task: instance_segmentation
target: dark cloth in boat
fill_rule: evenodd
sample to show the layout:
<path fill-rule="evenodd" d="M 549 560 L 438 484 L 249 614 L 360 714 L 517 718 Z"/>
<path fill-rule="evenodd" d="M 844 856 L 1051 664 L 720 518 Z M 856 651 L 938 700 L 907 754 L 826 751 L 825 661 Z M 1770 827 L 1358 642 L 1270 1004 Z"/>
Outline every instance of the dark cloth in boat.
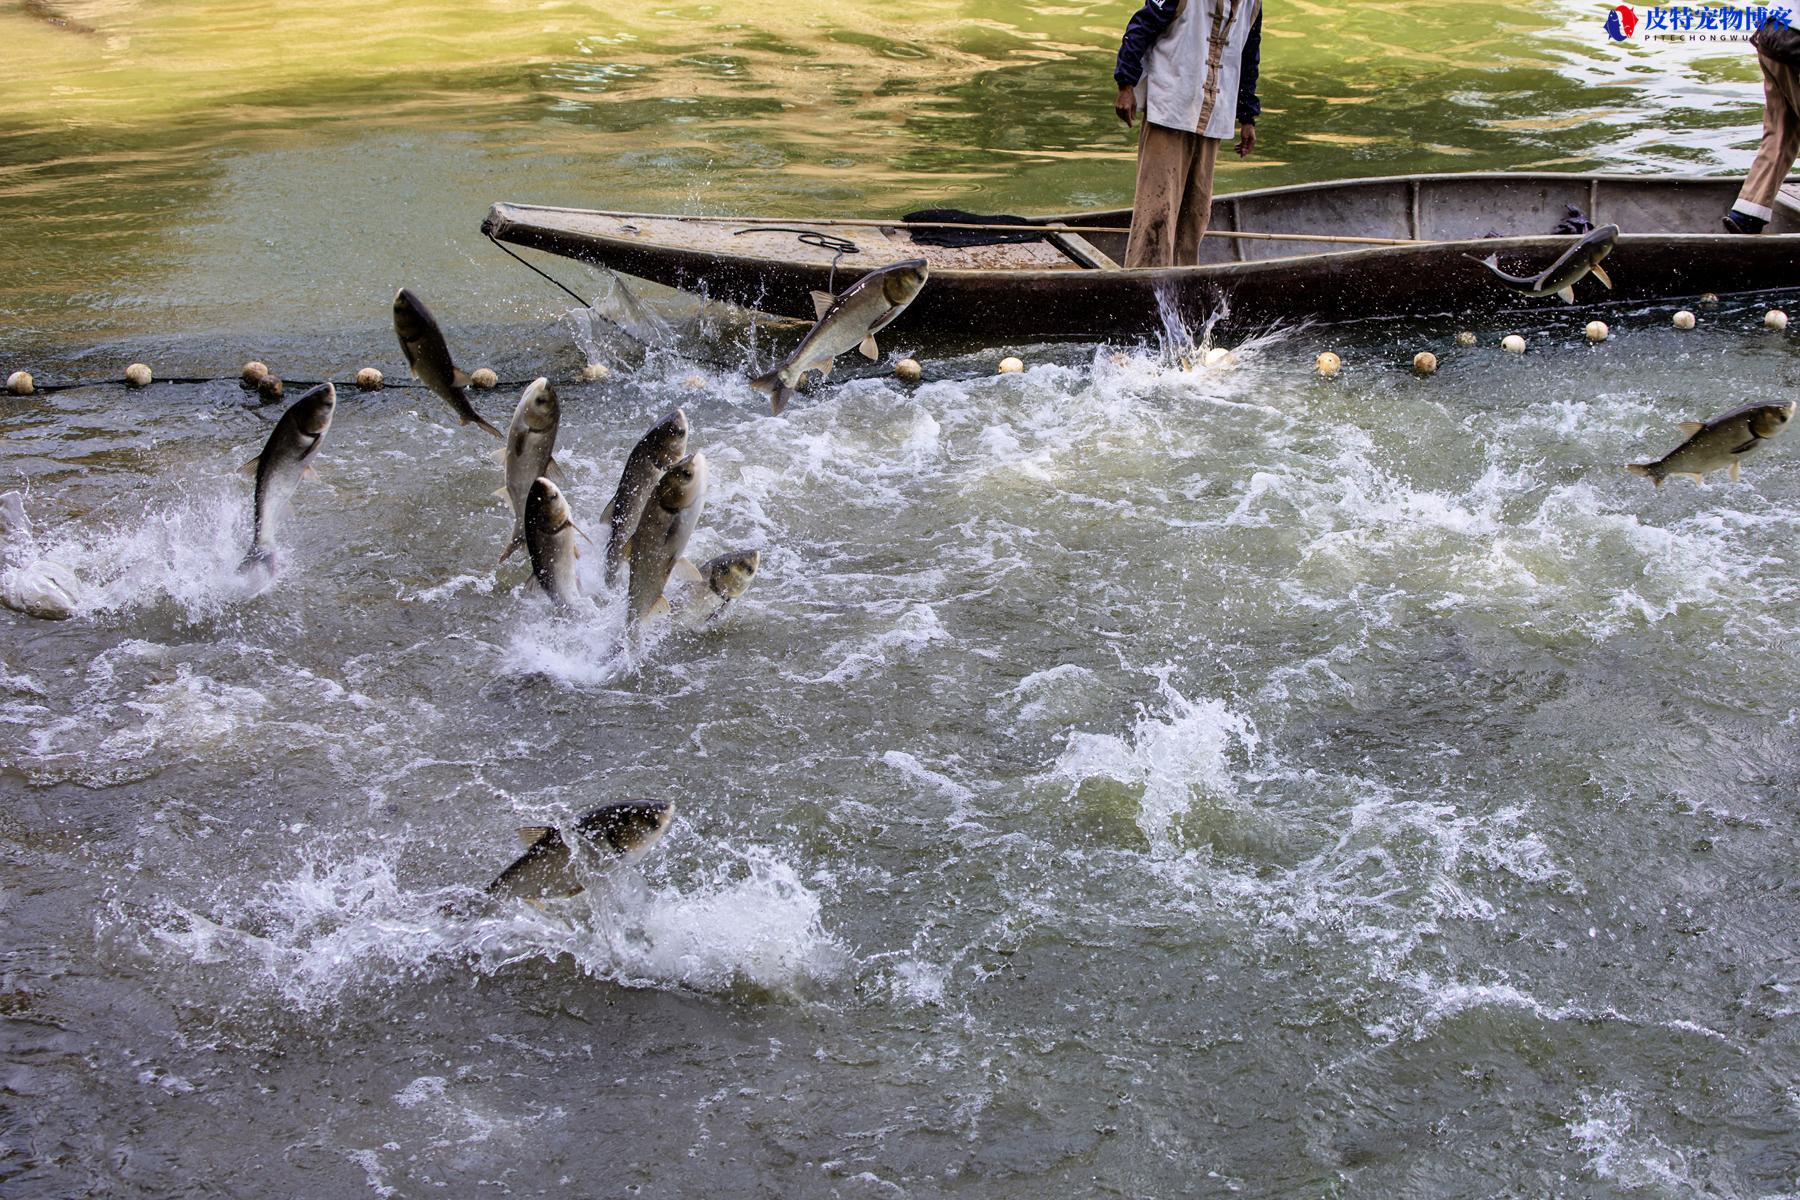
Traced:
<path fill-rule="evenodd" d="M 1050 236 L 1041 229 L 1023 229 L 1019 231 L 940 228 L 922 228 L 909 231 L 914 244 L 948 247 L 968 247 L 1042 240 Z M 906 223 L 945 223 L 969 225 L 1008 225 L 1029 226 L 1033 223 L 1026 217 L 1014 215 L 983 215 L 955 209 L 928 209 L 906 214 L 901 220 Z"/>

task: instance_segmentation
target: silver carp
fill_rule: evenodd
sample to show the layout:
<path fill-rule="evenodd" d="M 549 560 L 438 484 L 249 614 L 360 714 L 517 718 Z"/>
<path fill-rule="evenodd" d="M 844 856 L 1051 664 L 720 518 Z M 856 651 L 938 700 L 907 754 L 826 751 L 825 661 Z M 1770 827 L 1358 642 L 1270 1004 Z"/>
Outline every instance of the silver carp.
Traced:
<path fill-rule="evenodd" d="M 730 605 L 746 592 L 756 576 L 760 562 L 760 550 L 744 550 L 720 554 L 697 567 L 685 558 L 678 561 L 671 575 L 683 585 L 681 621 L 687 628 L 700 628 L 722 619 Z"/>
<path fill-rule="evenodd" d="M 402 288 L 397 292 L 393 307 L 393 318 L 396 335 L 412 375 L 449 404 L 462 425 L 475 424 L 498 438 L 504 439 L 505 435 L 475 411 L 465 391 L 470 381 L 468 375 L 456 368 L 440 327 L 422 301 L 408 289 Z"/>
<path fill-rule="evenodd" d="M 524 389 L 508 430 L 505 447 L 500 452 L 504 465 L 505 483 L 498 493 L 507 499 L 515 516 L 513 534 L 499 558 L 503 563 L 514 551 L 526 546 L 526 501 L 532 484 L 538 477 L 559 478 L 561 473 L 552 456 L 560 422 L 560 405 L 555 389 L 545 377 L 539 377 Z"/>
<path fill-rule="evenodd" d="M 1469 255 L 1464 256 L 1485 266 L 1505 284 L 1529 296 L 1539 297 L 1555 294 L 1567 304 L 1575 304 L 1574 285 L 1590 273 L 1609 289 L 1613 288 L 1610 278 L 1600 264 L 1612 251 L 1620 231 L 1617 225 L 1608 224 L 1589 232 L 1544 271 L 1533 277 L 1513 276 L 1500 268 L 1497 253 L 1481 260 Z"/>
<path fill-rule="evenodd" d="M 574 540 L 577 531 L 569 507 L 559 488 L 549 478 L 539 477 L 529 487 L 524 508 L 525 538 L 534 580 L 557 608 L 569 608 L 580 596 L 575 567 L 580 554 Z"/>
<path fill-rule="evenodd" d="M 669 609 L 662 595 L 675 564 L 679 560 L 698 522 L 707 483 L 707 465 L 704 455 L 697 451 L 673 465 L 661 478 L 627 546 L 629 573 L 627 600 L 627 625 L 635 631 L 646 618 Z"/>
<path fill-rule="evenodd" d="M 1796 413 L 1796 401 L 1782 404 L 1755 404 L 1742 407 L 1706 422 L 1683 422 L 1680 427 L 1689 436 L 1676 448 L 1656 462 L 1627 465 L 1626 470 L 1634 474 L 1650 478 L 1658 488 L 1671 475 L 1685 476 L 1702 483 L 1707 472 L 1723 468 L 1729 469 L 1731 482 L 1738 482 L 1742 458 L 1782 431 Z"/>
<path fill-rule="evenodd" d="M 486 890 L 489 896 L 538 902 L 574 896 L 586 889 L 574 868 L 574 854 L 569 843 L 554 826 L 521 827 L 518 832 L 526 851 L 495 878 Z M 663 836 L 672 821 L 675 806 L 670 801 L 634 801 L 608 805 L 583 814 L 571 831 L 579 841 L 607 859 L 632 862 L 642 858 Z"/>
<path fill-rule="evenodd" d="M 335 412 L 336 392 L 329 381 L 312 388 L 295 400 L 277 421 L 260 454 L 240 469 L 255 480 L 253 507 L 253 542 L 238 569 L 246 572 L 259 565 L 273 567 L 275 559 L 274 534 L 276 523 L 303 478 L 315 476 L 310 463 L 317 457 Z"/>
<path fill-rule="evenodd" d="M 896 319 L 921 291 L 928 279 L 928 264 L 921 258 L 891 264 L 867 273 L 835 298 L 825 293 L 813 293 L 818 320 L 789 357 L 769 373 L 752 379 L 750 385 L 771 395 L 772 412 L 778 415 L 785 409 L 809 371 L 817 370 L 822 378 L 828 375 L 837 357 L 855 347 L 871 361 L 879 357 L 874 335 Z"/>
<path fill-rule="evenodd" d="M 607 527 L 605 554 L 605 581 L 612 586 L 626 561 L 626 547 L 662 474 L 685 456 L 689 425 L 684 410 L 676 408 L 641 437 L 629 454 L 614 495 L 602 513 L 601 521 Z"/>

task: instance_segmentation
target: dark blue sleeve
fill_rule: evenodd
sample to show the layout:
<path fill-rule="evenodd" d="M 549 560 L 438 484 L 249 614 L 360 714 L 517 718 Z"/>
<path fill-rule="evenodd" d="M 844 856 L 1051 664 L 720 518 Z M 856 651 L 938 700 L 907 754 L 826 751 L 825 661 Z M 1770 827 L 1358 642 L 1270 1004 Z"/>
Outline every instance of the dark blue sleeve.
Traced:
<path fill-rule="evenodd" d="M 1256 93 L 1259 77 L 1262 24 L 1262 13 L 1259 9 L 1242 54 L 1236 113 L 1238 123 L 1254 123 L 1261 112 L 1260 102 Z"/>
<path fill-rule="evenodd" d="M 1133 86 L 1140 80 L 1143 70 L 1143 60 L 1155 42 L 1171 25 L 1178 11 L 1178 0 L 1147 0 L 1143 7 L 1131 18 L 1123 37 L 1115 68 L 1114 79 L 1122 87 Z"/>

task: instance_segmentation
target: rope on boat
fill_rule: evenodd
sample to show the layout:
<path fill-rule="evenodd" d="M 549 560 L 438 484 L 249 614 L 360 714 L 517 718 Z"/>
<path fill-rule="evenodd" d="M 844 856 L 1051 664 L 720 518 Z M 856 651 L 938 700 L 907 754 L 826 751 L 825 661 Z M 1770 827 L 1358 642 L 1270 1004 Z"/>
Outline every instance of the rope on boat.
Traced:
<path fill-rule="evenodd" d="M 740 229 L 734 232 L 733 237 L 751 233 L 776 232 L 789 232 L 797 235 L 797 240 L 803 244 L 834 252 L 829 274 L 827 292 L 835 294 L 835 272 L 839 262 L 844 255 L 861 253 L 860 247 L 853 241 L 812 230 L 778 226 L 759 226 L 748 229 Z"/>

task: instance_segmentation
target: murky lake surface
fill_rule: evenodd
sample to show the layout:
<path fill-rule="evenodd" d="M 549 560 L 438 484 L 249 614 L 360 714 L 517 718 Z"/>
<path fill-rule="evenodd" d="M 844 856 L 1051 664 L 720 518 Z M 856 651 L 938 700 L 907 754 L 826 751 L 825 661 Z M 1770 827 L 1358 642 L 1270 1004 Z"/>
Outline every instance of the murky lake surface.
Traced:
<path fill-rule="evenodd" d="M 1181 371 L 1155 345 L 1020 347 L 1029 371 L 996 379 L 991 352 L 933 355 L 922 387 L 851 377 L 769 419 L 729 335 L 645 350 L 578 321 L 475 231 L 492 199 L 742 211 L 898 212 L 923 201 L 1039 211 L 1125 201 L 1130 163 L 1107 104 L 1121 6 L 683 7 L 619 17 L 571 6 L 271 6 L 69 4 L 93 34 L 0 13 L 30 78 L 5 83 L 0 357 L 51 380 L 112 378 L 133 357 L 170 374 L 227 375 L 254 353 L 298 379 L 402 367 L 385 322 L 394 285 L 431 297 L 466 362 L 569 380 L 591 353 L 616 368 L 606 382 L 565 384 L 561 451 L 577 522 L 595 523 L 631 441 L 677 403 L 714 468 L 694 555 L 762 546 L 763 574 L 724 622 L 620 645 L 621 602 L 582 560 L 593 609 L 559 621 L 495 560 L 510 528 L 488 440 L 422 391 L 344 392 L 318 471 L 296 496 L 274 584 L 245 583 L 250 458 L 272 422 L 231 380 L 127 391 L 106 382 L 0 404 L 0 482 L 25 491 L 34 532 L 7 545 L 7 568 L 48 556 L 87 582 L 81 612 L 57 624 L 0 611 L 1 1190 L 10 1195 L 1792 1196 L 1800 1192 L 1796 811 L 1799 775 L 1800 434 L 1752 454 L 1740 483 L 1650 485 L 1617 469 L 1673 447 L 1676 422 L 1795 394 L 1796 342 L 1761 327 L 1767 297 L 1730 298 L 1682 335 L 1663 309 L 1607 311 L 1615 339 L 1588 347 L 1577 311 L 1526 322 L 1530 354 L 1454 346 L 1454 319 L 1259 333 L 1223 368 Z M 1262 161 L 1231 167 L 1229 186 L 1409 170 L 1539 166 L 1741 170 L 1761 103 L 1738 50 L 1603 49 L 1597 7 L 1393 4 L 1271 10 Z M 445 917 L 517 853 L 516 830 L 634 795 L 674 799 L 678 821 L 652 855 L 547 912 L 511 904 Z M 518 397 L 514 386 L 475 399 L 497 421 Z M 1402 369 L 1419 348 L 1445 360 L 1429 380 Z M 1308 370 L 1327 347 L 1349 365 L 1331 382 Z"/>

